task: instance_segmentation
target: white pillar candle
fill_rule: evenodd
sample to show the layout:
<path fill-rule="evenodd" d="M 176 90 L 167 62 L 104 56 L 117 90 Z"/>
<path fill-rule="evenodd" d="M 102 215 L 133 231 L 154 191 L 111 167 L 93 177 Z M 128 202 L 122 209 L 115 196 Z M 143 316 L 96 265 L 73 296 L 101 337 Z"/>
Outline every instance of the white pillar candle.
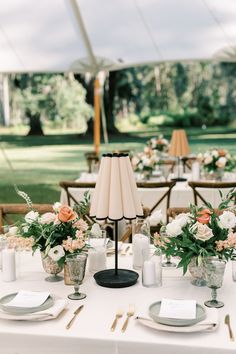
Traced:
<path fill-rule="evenodd" d="M 150 260 L 145 260 L 143 264 L 142 275 L 142 282 L 143 286 L 149 287 L 156 286 L 156 273 L 155 264 L 154 262 Z"/>
<path fill-rule="evenodd" d="M 13 249 L 7 249 L 7 248 L 2 250 L 2 269 L 3 281 L 8 282 L 15 281 L 16 279 L 16 271 L 15 254 L 15 250 Z"/>
<path fill-rule="evenodd" d="M 90 248 L 88 252 L 88 267 L 90 272 L 92 273 L 106 269 L 106 251 L 105 247 L 97 247 L 95 248 Z"/>
<path fill-rule="evenodd" d="M 142 268 L 143 264 L 143 262 L 149 258 L 150 241 L 149 237 L 142 234 L 135 234 L 133 237 L 132 247 L 133 257 L 133 267 L 134 269 L 138 269 Z"/>
<path fill-rule="evenodd" d="M 200 179 L 200 165 L 198 161 L 194 161 L 192 164 L 192 180 L 195 181 L 199 181 Z"/>

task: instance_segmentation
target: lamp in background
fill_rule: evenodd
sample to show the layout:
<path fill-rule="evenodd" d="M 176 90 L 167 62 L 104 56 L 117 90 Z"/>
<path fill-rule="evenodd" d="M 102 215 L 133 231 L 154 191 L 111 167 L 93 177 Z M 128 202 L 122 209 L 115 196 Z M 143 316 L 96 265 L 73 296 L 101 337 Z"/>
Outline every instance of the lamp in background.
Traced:
<path fill-rule="evenodd" d="M 186 179 L 182 177 L 181 176 L 180 172 L 181 164 L 181 158 L 188 155 L 190 152 L 190 150 L 185 130 L 173 130 L 173 131 L 170 144 L 169 155 L 173 156 L 177 158 L 177 169 L 178 173 L 177 174 L 177 178 L 173 178 L 172 180 L 179 181 L 186 181 Z"/>
<path fill-rule="evenodd" d="M 131 270 L 123 269 L 118 269 L 118 221 L 124 218 L 130 220 L 143 215 L 142 207 L 139 198 L 136 184 L 133 172 L 128 154 L 117 154 L 105 154 L 102 158 L 97 181 L 92 199 L 90 211 L 90 216 L 100 220 L 108 219 L 115 222 L 115 265 L 114 269 L 108 269 L 100 271 L 94 274 L 97 284 L 106 287 L 117 288 L 127 287 L 136 284 L 139 274 Z"/>

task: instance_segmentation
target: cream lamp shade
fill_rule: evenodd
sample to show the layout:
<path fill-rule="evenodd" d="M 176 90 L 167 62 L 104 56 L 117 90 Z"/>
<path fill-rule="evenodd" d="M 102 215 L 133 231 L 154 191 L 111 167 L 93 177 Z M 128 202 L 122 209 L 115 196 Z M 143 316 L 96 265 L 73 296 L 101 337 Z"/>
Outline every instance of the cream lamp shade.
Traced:
<path fill-rule="evenodd" d="M 120 220 L 124 218 L 129 220 L 134 219 L 139 216 L 143 216 L 143 212 L 133 172 L 128 154 L 105 154 L 102 158 L 97 181 L 92 199 L 90 211 L 90 216 L 100 220 L 109 219 L 113 221 Z"/>
<path fill-rule="evenodd" d="M 186 134 L 185 130 L 174 130 L 172 134 L 171 140 L 170 144 L 169 155 L 177 157 L 182 157 L 188 155 L 190 152 L 190 150 Z"/>
<path fill-rule="evenodd" d="M 127 287 L 135 284 L 139 276 L 138 273 L 128 269 L 118 269 L 118 221 L 124 218 L 130 220 L 134 219 L 139 216 L 143 216 L 143 211 L 139 197 L 137 188 L 130 160 L 128 154 L 105 154 L 102 158 L 97 181 L 93 195 L 90 210 L 90 216 L 99 220 L 109 219 L 114 221 L 115 255 L 115 269 L 105 269 L 94 274 L 94 278 L 98 285 L 111 288 L 118 288 Z"/>

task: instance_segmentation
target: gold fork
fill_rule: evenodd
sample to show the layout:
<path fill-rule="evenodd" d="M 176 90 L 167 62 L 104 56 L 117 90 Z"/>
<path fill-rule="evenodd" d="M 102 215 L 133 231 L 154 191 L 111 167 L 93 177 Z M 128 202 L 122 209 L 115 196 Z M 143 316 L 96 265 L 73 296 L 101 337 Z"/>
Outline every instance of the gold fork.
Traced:
<path fill-rule="evenodd" d="M 125 332 L 126 329 L 128 325 L 130 317 L 132 317 L 133 316 L 135 312 L 135 308 L 133 304 L 131 304 L 130 303 L 129 308 L 126 315 L 127 315 L 127 317 L 122 327 L 121 331 L 124 332 Z"/>
<path fill-rule="evenodd" d="M 112 332 L 116 330 L 115 329 L 117 325 L 118 319 L 122 317 L 123 315 L 123 310 L 119 308 L 116 313 L 116 315 L 111 327 L 111 330 Z"/>
<path fill-rule="evenodd" d="M 225 317 L 225 321 L 224 321 L 225 323 L 228 327 L 230 339 L 232 341 L 236 340 L 234 338 L 234 337 L 230 322 L 230 317 L 228 313 Z"/>

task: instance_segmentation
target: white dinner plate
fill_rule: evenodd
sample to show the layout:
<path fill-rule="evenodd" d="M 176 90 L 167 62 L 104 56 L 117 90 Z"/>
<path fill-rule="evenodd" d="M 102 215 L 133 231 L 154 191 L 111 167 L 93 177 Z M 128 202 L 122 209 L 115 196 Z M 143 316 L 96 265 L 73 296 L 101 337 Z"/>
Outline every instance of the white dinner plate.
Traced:
<path fill-rule="evenodd" d="M 156 322 L 164 325 L 171 326 L 176 326 L 180 327 L 187 326 L 191 326 L 199 322 L 204 320 L 206 317 L 206 313 L 205 308 L 201 305 L 197 303 L 196 306 L 196 318 L 194 319 L 178 319 L 174 318 L 160 317 L 159 314 L 161 306 L 161 300 L 150 305 L 149 310 L 149 314 L 152 319 Z"/>
<path fill-rule="evenodd" d="M 0 309 L 1 309 L 5 312 L 16 315 L 22 315 L 30 313 L 32 313 L 45 310 L 53 306 L 54 302 L 54 300 L 52 296 L 50 295 L 44 303 L 39 306 L 33 307 L 21 307 L 11 306 L 7 306 L 7 303 L 11 301 L 17 294 L 18 293 L 13 293 L 5 296 L 0 299 Z"/>

